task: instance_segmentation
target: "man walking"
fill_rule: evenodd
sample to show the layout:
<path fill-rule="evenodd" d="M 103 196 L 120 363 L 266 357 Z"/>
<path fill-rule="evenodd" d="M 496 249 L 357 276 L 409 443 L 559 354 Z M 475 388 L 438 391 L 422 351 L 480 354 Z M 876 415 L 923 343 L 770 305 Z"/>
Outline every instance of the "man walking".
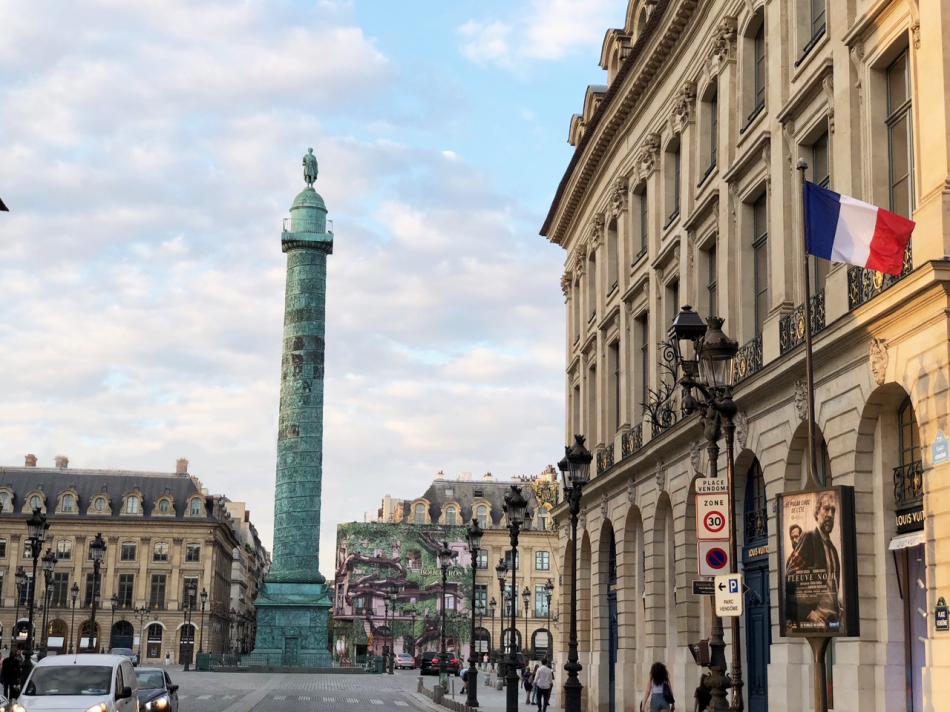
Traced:
<path fill-rule="evenodd" d="M 536 671 L 534 675 L 534 685 L 537 692 L 537 703 L 539 712 L 544 712 L 548 709 L 553 683 L 553 671 L 549 666 L 549 662 L 546 657 L 542 659 L 541 665 Z"/>

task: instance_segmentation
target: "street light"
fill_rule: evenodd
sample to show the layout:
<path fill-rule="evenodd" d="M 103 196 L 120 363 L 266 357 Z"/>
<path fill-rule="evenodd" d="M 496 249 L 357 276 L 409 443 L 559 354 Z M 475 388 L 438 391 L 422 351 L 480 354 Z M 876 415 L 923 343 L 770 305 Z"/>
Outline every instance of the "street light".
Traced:
<path fill-rule="evenodd" d="M 473 518 L 467 532 L 468 545 L 471 554 L 472 584 L 469 672 L 466 682 L 467 699 L 466 704 L 470 707 L 477 707 L 479 703 L 477 697 L 477 655 L 475 647 L 476 603 L 476 577 L 477 563 L 483 531 L 479 526 L 476 518 Z"/>
<path fill-rule="evenodd" d="M 447 576 L 448 570 L 457 554 L 449 548 L 447 542 L 444 540 L 442 547 L 438 552 L 438 558 L 442 576 L 441 605 L 441 618 L 439 663 L 440 683 L 445 691 L 446 682 L 446 659 L 447 655 L 446 646 L 446 633 L 445 629 L 446 621 L 446 607 L 445 592 L 447 584 Z"/>
<path fill-rule="evenodd" d="M 100 570 L 106 547 L 106 543 L 103 539 L 101 533 L 97 533 L 96 537 L 90 545 L 90 552 L 93 562 L 94 573 L 93 582 L 91 617 L 91 627 L 89 647 L 93 653 L 98 642 L 98 637 L 96 634 L 96 613 L 100 589 Z"/>
<path fill-rule="evenodd" d="M 114 626 L 114 620 L 115 612 L 119 605 L 119 601 L 118 597 L 115 592 L 110 599 L 111 609 L 110 632 L 109 636 L 110 644 L 110 650 L 112 647 L 112 637 Z"/>
<path fill-rule="evenodd" d="M 143 641 L 146 636 L 146 632 L 144 628 L 144 621 L 150 614 L 150 609 L 146 606 L 142 606 L 133 611 L 139 620 L 140 628 L 139 662 L 140 663 L 143 659 L 142 649 Z"/>
<path fill-rule="evenodd" d="M 203 653 L 203 631 L 204 613 L 209 594 L 205 588 L 203 588 L 200 594 L 201 602 L 201 613 L 200 620 L 199 643 L 198 653 L 199 655 Z"/>
<path fill-rule="evenodd" d="M 489 607 L 491 619 L 491 624 L 489 640 L 489 660 L 492 664 L 492 668 L 495 669 L 495 661 L 491 643 L 494 639 L 494 621 L 497 602 L 493 596 L 489 603 Z"/>
<path fill-rule="evenodd" d="M 21 600 L 24 596 L 24 588 L 28 578 L 22 566 L 17 566 L 15 576 L 15 582 L 17 595 L 16 600 L 15 619 L 13 629 L 11 635 L 11 650 L 13 650 L 15 643 L 17 625 L 19 621 L 19 608 Z"/>
<path fill-rule="evenodd" d="M 730 573 L 737 571 L 737 549 L 735 525 L 734 454 L 735 417 L 737 409 L 732 397 L 731 384 L 733 360 L 739 345 L 722 331 L 723 319 L 711 315 L 706 323 L 686 304 L 677 315 L 669 331 L 676 365 L 681 373 L 679 383 L 683 391 L 682 409 L 685 413 L 700 412 L 707 444 L 710 478 L 718 477 L 719 436 L 724 431 L 726 444 L 726 469 L 728 498 Z M 742 698 L 741 645 L 738 617 L 731 617 L 732 647 L 731 679 L 726 674 L 725 642 L 722 618 L 713 612 L 710 640 L 710 675 L 707 682 L 712 698 L 709 709 L 715 712 L 741 712 L 744 706 Z M 731 685 L 733 691 L 731 705 L 726 702 L 726 690 Z"/>
<path fill-rule="evenodd" d="M 182 635 L 187 643 L 186 648 L 187 651 L 184 662 L 184 671 L 189 671 L 192 655 L 194 641 L 193 628 L 191 624 L 191 620 L 192 602 L 196 595 L 197 583 L 195 579 L 189 579 L 185 588 L 185 608 L 183 616 L 184 620 L 184 624 L 182 630 Z"/>
<path fill-rule="evenodd" d="M 551 604 L 554 587 L 553 580 L 549 577 L 544 586 L 544 591 L 546 599 L 546 613 L 547 621 L 546 625 L 547 631 L 547 640 L 546 651 L 548 659 L 553 659 L 553 641 L 551 631 Z"/>
<path fill-rule="evenodd" d="M 527 641 L 529 638 L 529 628 L 528 619 L 530 600 L 530 591 L 526 585 L 522 592 L 522 596 L 524 607 L 525 629 L 523 649 L 527 649 Z"/>
<path fill-rule="evenodd" d="M 45 586 L 44 599 L 43 638 L 43 644 L 40 652 L 40 656 L 45 658 L 48 640 L 48 631 L 47 627 L 48 617 L 48 610 L 50 606 L 50 600 L 52 577 L 57 558 L 52 549 L 48 548 L 46 552 L 42 558 L 42 562 Z"/>
<path fill-rule="evenodd" d="M 501 602 L 501 609 L 499 613 L 500 638 L 499 657 L 502 655 L 507 656 L 507 645 L 504 636 L 504 601 L 506 600 L 505 591 L 505 583 L 507 578 L 508 566 L 504 558 L 501 558 L 495 568 L 499 587 L 499 599 Z"/>
<path fill-rule="evenodd" d="M 506 693 L 506 712 L 518 712 L 519 691 L 518 687 L 517 658 L 517 641 L 513 639 L 516 628 L 516 600 L 517 590 L 516 577 L 517 573 L 516 568 L 519 532 L 521 527 L 528 517 L 527 507 L 528 503 L 522 494 L 520 487 L 512 484 L 504 499 L 504 510 L 507 516 L 511 548 L 511 636 L 506 673 L 507 688 Z"/>
<path fill-rule="evenodd" d="M 31 517 L 27 520 L 28 540 L 31 552 L 33 572 L 29 590 L 29 612 L 28 616 L 29 626 L 26 649 L 26 656 L 29 661 L 33 653 L 34 635 L 34 617 L 35 595 L 38 565 L 43 542 L 45 541 L 46 533 L 50 526 L 45 515 L 40 508 L 34 508 Z"/>
<path fill-rule="evenodd" d="M 394 652 L 394 640 L 395 596 L 392 584 L 387 584 L 384 593 L 384 627 L 386 630 L 386 636 L 389 640 L 388 645 L 384 645 L 384 662 L 387 674 L 395 674 L 392 663 Z"/>
<path fill-rule="evenodd" d="M 583 488 L 589 481 L 589 470 L 593 456 L 584 444 L 585 438 L 581 435 L 576 435 L 573 446 L 565 447 L 565 456 L 558 464 L 562 474 L 563 486 L 570 512 L 572 553 L 571 560 L 570 626 L 568 660 L 564 667 L 567 677 L 564 688 L 565 708 L 566 712 L 581 712 L 581 699 L 582 685 L 577 674 L 583 669 L 578 660 L 577 619 L 577 527 Z"/>
<path fill-rule="evenodd" d="M 70 589 L 70 594 L 72 610 L 70 629 L 70 643 L 68 652 L 73 654 L 74 648 L 78 653 L 78 645 L 75 640 L 75 613 L 76 605 L 79 594 L 79 586 L 75 581 Z"/>
<path fill-rule="evenodd" d="M 417 612 L 415 607 L 411 605 L 408 605 L 403 608 L 402 614 L 410 618 L 410 632 L 409 639 L 410 637 L 411 654 L 414 660 L 415 658 L 415 620 Z M 404 638 L 404 648 L 406 642 Z"/>

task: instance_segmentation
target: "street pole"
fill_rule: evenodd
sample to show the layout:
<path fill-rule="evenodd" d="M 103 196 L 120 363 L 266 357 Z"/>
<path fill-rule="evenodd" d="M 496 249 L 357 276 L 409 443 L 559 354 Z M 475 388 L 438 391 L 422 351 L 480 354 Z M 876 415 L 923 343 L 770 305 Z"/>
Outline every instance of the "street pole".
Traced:
<path fill-rule="evenodd" d="M 583 488 L 589 480 L 589 469 L 593 456 L 584 445 L 585 437 L 576 434 L 573 446 L 565 448 L 565 457 L 558 463 L 561 473 L 570 514 L 572 552 L 570 566 L 570 617 L 568 659 L 564 667 L 567 677 L 564 687 L 565 707 L 566 712 L 581 712 L 581 699 L 583 687 L 579 679 L 579 672 L 583 669 L 578 659 L 577 618 L 577 531 Z"/>
<path fill-rule="evenodd" d="M 109 639 L 110 641 L 110 650 L 112 647 L 112 634 L 114 627 L 114 621 L 115 611 L 118 605 L 118 598 L 116 594 L 113 594 L 111 601 L 111 614 Z"/>
<path fill-rule="evenodd" d="M 44 605 L 43 632 L 43 641 L 41 649 L 41 657 L 45 657 L 48 644 L 48 612 L 50 605 L 50 601 L 51 587 L 53 572 L 57 559 L 51 548 L 48 548 L 46 554 L 42 557 L 45 586 Z"/>
<path fill-rule="evenodd" d="M 495 612 L 497 604 L 497 601 L 492 597 L 489 604 L 491 621 L 489 646 L 488 655 L 493 671 L 495 668 L 495 661 L 493 653 L 494 644 L 497 644 L 498 639 L 494 637 L 494 626 Z"/>
<path fill-rule="evenodd" d="M 726 665 L 724 631 L 722 618 L 713 609 L 709 642 L 710 653 L 709 676 L 705 684 L 711 693 L 710 712 L 723 712 L 729 708 L 726 698 L 726 691 L 729 686 L 729 679 L 726 674 Z M 713 478 L 718 477 L 719 438 L 721 433 L 721 419 L 719 413 L 711 406 L 704 412 L 704 433 L 707 440 L 708 477 Z M 731 502 L 734 494 L 730 491 L 728 495 Z"/>
<path fill-rule="evenodd" d="M 548 659 L 553 663 L 553 638 L 551 630 L 551 603 L 554 586 L 553 581 L 550 577 L 546 582 L 544 587 L 546 599 L 546 619 L 547 641 L 546 650 Z"/>
<path fill-rule="evenodd" d="M 185 589 L 185 596 L 184 625 L 182 631 L 182 637 L 186 644 L 186 652 L 183 671 L 189 671 L 191 662 L 194 644 L 194 635 L 193 628 L 191 624 L 192 599 L 196 597 L 196 590 L 197 586 L 195 580 L 189 580 L 188 584 Z"/>
<path fill-rule="evenodd" d="M 205 609 L 208 597 L 208 592 L 203 588 L 200 595 L 201 599 L 200 627 L 199 636 L 199 644 L 198 653 L 199 655 L 203 653 L 203 638 L 204 616 Z"/>
<path fill-rule="evenodd" d="M 499 599 L 500 603 L 499 616 L 499 639 L 498 654 L 495 660 L 495 669 L 498 670 L 498 661 L 507 659 L 507 642 L 504 636 L 504 622 L 505 616 L 504 612 L 505 592 L 505 583 L 507 576 L 507 564 L 502 557 L 495 569 L 499 586 Z"/>
<path fill-rule="evenodd" d="M 27 577 L 25 572 L 21 566 L 17 566 L 15 575 L 16 593 L 17 591 L 16 600 L 15 615 L 14 624 L 11 631 L 11 643 L 10 648 L 12 652 L 15 647 L 16 631 L 19 620 L 19 608 L 23 594 L 23 590 Z"/>
<path fill-rule="evenodd" d="M 28 539 L 32 556 L 32 578 L 30 582 L 28 610 L 28 633 L 26 649 L 27 660 L 31 659 L 35 640 L 34 625 L 34 617 L 35 595 L 37 585 L 37 568 L 43 543 L 49 526 L 46 516 L 39 508 L 34 508 L 32 515 L 27 521 Z"/>
<path fill-rule="evenodd" d="M 151 611 L 145 606 L 140 606 L 135 612 L 139 620 L 140 624 L 139 662 L 140 664 L 143 659 L 143 642 L 146 636 L 146 632 L 144 628 L 144 621 Z"/>
<path fill-rule="evenodd" d="M 68 651 L 71 655 L 74 651 L 78 652 L 78 645 L 75 639 L 75 617 L 76 605 L 79 593 L 79 586 L 75 581 L 70 590 L 70 594 L 72 607 L 72 611 L 70 629 L 70 643 Z"/>
<path fill-rule="evenodd" d="M 89 651 L 95 652 L 96 647 L 99 643 L 99 638 L 96 627 L 96 616 L 97 606 L 100 590 L 100 572 L 101 564 L 106 548 L 106 544 L 101 535 L 101 533 L 97 533 L 96 537 L 90 545 L 90 550 L 93 560 L 94 573 L 91 609 L 90 626 Z"/>
<path fill-rule="evenodd" d="M 466 705 L 470 707 L 478 707 L 477 688 L 477 654 L 475 646 L 476 606 L 476 574 L 480 543 L 483 533 L 478 524 L 477 519 L 473 518 L 467 533 L 471 559 L 471 580 L 472 584 L 470 642 L 469 668 L 465 685 L 467 694 Z"/>
<path fill-rule="evenodd" d="M 528 650 L 529 628 L 529 623 L 528 623 L 530 599 L 530 591 L 526 585 L 522 593 L 524 605 L 524 611 L 525 629 L 522 648 L 524 650 Z"/>
<path fill-rule="evenodd" d="M 510 619 L 511 629 L 506 674 L 506 712 L 518 712 L 519 693 L 518 684 L 518 644 L 514 637 L 516 633 L 517 574 L 518 546 L 518 538 L 521 525 L 527 518 L 527 502 L 522 495 L 520 487 L 516 485 L 511 485 L 510 490 L 505 496 L 504 510 L 507 515 L 511 549 L 511 604 Z"/>
<path fill-rule="evenodd" d="M 440 683 L 444 694 L 446 691 L 447 684 L 446 677 L 446 659 L 447 655 L 445 634 L 446 616 L 446 608 L 445 593 L 447 585 L 447 573 L 455 554 L 448 546 L 447 541 L 444 541 L 442 548 L 438 551 L 439 562 L 442 574 L 441 607 L 440 649 L 439 658 L 439 667 Z"/>

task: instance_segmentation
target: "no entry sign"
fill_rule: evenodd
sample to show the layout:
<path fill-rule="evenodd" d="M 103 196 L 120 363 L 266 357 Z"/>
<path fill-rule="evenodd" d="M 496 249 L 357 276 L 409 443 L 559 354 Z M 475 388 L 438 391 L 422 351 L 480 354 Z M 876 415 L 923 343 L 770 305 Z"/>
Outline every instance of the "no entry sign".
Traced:
<path fill-rule="evenodd" d="M 696 510 L 697 516 L 696 531 L 698 540 L 717 540 L 728 539 L 729 531 L 728 511 L 729 497 L 728 493 L 718 493 L 714 494 L 696 494 Z"/>
<path fill-rule="evenodd" d="M 697 567 L 699 576 L 716 576 L 730 572 L 728 549 L 728 540 L 723 541 L 697 541 Z"/>

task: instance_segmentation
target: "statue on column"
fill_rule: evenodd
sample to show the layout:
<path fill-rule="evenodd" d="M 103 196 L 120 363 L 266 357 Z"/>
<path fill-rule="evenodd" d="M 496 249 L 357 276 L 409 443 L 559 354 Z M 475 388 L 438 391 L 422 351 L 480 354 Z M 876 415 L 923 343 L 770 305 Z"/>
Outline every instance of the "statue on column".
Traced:
<path fill-rule="evenodd" d="M 304 168 L 304 178 L 308 187 L 312 187 L 313 183 L 317 180 L 318 174 L 318 162 L 313 152 L 313 148 L 308 148 L 308 152 L 303 158 L 302 164 Z"/>

